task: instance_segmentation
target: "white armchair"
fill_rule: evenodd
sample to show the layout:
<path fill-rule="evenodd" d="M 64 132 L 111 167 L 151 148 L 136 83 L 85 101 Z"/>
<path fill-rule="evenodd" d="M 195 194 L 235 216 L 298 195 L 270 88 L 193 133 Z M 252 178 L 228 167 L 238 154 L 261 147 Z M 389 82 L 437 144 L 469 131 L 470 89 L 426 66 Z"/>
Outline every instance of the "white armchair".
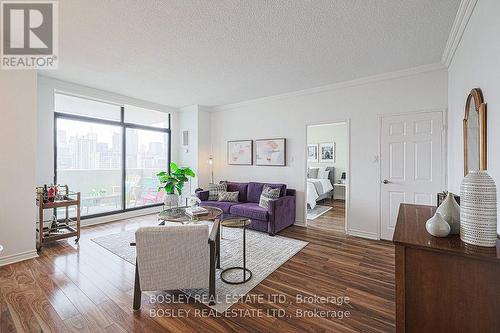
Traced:
<path fill-rule="evenodd" d="M 136 242 L 130 245 L 136 245 L 137 253 L 133 309 L 136 310 L 140 308 L 142 291 L 172 290 L 205 288 L 209 289 L 210 304 L 215 304 L 215 272 L 220 263 L 219 248 L 219 222 L 215 221 L 209 235 L 209 226 L 205 224 L 191 224 L 183 225 L 170 223 L 163 226 L 140 228 L 135 232 Z"/>

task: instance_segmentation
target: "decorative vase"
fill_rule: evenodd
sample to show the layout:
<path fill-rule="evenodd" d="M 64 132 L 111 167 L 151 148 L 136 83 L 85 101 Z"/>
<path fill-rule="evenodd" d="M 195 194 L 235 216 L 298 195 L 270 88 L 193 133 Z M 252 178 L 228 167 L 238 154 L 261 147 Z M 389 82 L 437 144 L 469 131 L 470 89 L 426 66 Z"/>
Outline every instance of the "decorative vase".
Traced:
<path fill-rule="evenodd" d="M 467 176 L 463 179 L 461 186 L 460 236 L 461 240 L 469 244 L 488 247 L 492 247 L 496 245 L 497 233 L 497 195 L 496 186 L 494 180 L 490 177 L 486 171 L 470 171 Z"/>
<path fill-rule="evenodd" d="M 177 207 L 179 203 L 179 195 L 174 193 L 166 193 L 164 199 L 164 206 L 165 204 L 166 208 L 170 208 Z"/>
<path fill-rule="evenodd" d="M 442 218 L 441 214 L 436 212 L 434 216 L 432 217 L 427 221 L 425 226 L 428 233 L 436 237 L 445 237 L 449 235 L 451 229 L 449 224 Z"/>
<path fill-rule="evenodd" d="M 445 199 L 437 209 L 436 212 L 440 214 L 443 219 L 448 223 L 451 229 L 450 234 L 460 234 L 460 207 L 456 201 L 454 197 L 453 193 L 449 192 L 448 193 Z"/>
<path fill-rule="evenodd" d="M 191 196 L 188 200 L 189 206 L 191 207 L 195 207 L 200 205 L 201 204 L 201 200 L 197 197 L 195 196 Z"/>

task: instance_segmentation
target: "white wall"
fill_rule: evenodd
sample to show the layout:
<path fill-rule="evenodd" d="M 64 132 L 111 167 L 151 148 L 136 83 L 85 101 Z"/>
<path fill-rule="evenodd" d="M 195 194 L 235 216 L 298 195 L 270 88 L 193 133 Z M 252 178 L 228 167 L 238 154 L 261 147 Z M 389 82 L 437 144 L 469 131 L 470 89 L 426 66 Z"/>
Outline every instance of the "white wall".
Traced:
<path fill-rule="evenodd" d="M 395 78 L 325 91 L 313 92 L 305 94 L 289 94 L 285 97 L 269 99 L 226 107 L 212 115 L 212 144 L 214 153 L 215 173 L 215 180 L 282 182 L 297 190 L 297 221 L 303 222 L 304 212 L 306 125 L 315 123 L 351 120 L 350 155 L 350 206 L 348 210 L 349 234 L 374 238 L 378 238 L 378 188 L 379 170 L 377 161 L 378 149 L 378 115 L 434 109 L 447 109 L 447 73 L 445 69 L 402 77 Z M 269 138 L 282 137 L 287 138 L 287 167 L 230 166 L 226 163 L 226 146 L 228 140 Z"/>
<path fill-rule="evenodd" d="M 29 258 L 36 257 L 35 242 L 35 222 L 36 218 L 35 197 L 36 144 L 37 134 L 36 94 L 37 79 L 35 71 L 21 70 L 0 70 L 0 114 L 3 120 L 0 125 L 0 149 L 1 163 L 0 182 L 2 186 L 0 193 L 0 243 L 5 249 L 0 255 L 0 265 Z"/>
<path fill-rule="evenodd" d="M 193 194 L 197 187 L 207 188 L 210 178 L 210 168 L 208 164 L 208 160 L 211 153 L 210 120 L 210 115 L 209 110 L 205 107 L 197 105 L 191 105 L 180 109 L 177 115 L 178 119 L 177 125 L 180 143 L 178 147 L 178 158 L 176 162 L 181 166 L 190 167 L 196 173 L 196 177 L 191 182 L 191 190 L 189 193 L 189 183 L 185 186 L 184 197 Z M 187 130 L 189 133 L 189 146 L 182 146 L 182 133 Z"/>
<path fill-rule="evenodd" d="M 347 125 L 344 121 L 339 123 L 334 123 L 309 126 L 307 132 L 307 144 L 335 143 L 335 158 L 334 162 L 308 162 L 308 167 L 318 167 L 322 168 L 329 167 L 334 167 L 334 178 L 335 182 L 341 179 L 342 172 L 347 172 L 348 152 L 347 150 L 348 146 L 348 130 Z M 334 199 L 345 199 L 345 192 L 343 188 L 336 188 L 334 191 Z"/>
<path fill-rule="evenodd" d="M 192 105 L 180 109 L 180 111 L 177 116 L 178 117 L 177 128 L 178 126 L 179 145 L 177 148 L 178 151 L 176 160 L 171 160 L 180 166 L 185 167 L 189 167 L 194 171 L 197 176 L 184 186 L 183 197 L 189 197 L 198 186 L 198 105 Z M 182 136 L 184 131 L 188 131 L 189 135 L 188 146 L 184 146 L 182 143 Z"/>
<path fill-rule="evenodd" d="M 500 32 L 500 0 L 481 0 L 478 1 L 450 66 L 448 82 L 449 124 L 448 139 L 449 145 L 448 176 L 449 190 L 455 193 L 460 193 L 460 184 L 463 177 L 463 146 L 462 123 L 466 99 L 471 89 L 477 87 L 481 88 L 487 105 L 487 144 L 488 171 L 497 184 L 497 189 L 500 188 L 500 153 L 498 147 L 500 143 L 500 68 L 499 64 L 500 56 L 500 44 L 498 40 Z M 500 225 L 500 210 L 498 220 Z"/>
<path fill-rule="evenodd" d="M 209 158 L 212 154 L 211 133 L 211 127 L 210 125 L 211 115 L 208 108 L 199 106 L 198 119 L 198 186 L 202 188 L 206 189 L 211 180 L 211 167 L 208 163 Z"/>

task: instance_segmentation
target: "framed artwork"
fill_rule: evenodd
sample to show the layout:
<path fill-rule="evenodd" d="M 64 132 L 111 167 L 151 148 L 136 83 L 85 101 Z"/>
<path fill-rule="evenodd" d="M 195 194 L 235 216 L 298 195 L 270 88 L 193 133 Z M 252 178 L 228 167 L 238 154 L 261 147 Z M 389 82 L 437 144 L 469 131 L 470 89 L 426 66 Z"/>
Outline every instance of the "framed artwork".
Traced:
<path fill-rule="evenodd" d="M 307 147 L 307 161 L 310 162 L 318 162 L 318 144 L 308 144 Z"/>
<path fill-rule="evenodd" d="M 239 141 L 228 141 L 228 165 L 253 165 L 253 140 L 241 140 Z"/>
<path fill-rule="evenodd" d="M 320 162 L 335 162 L 335 143 L 320 143 L 319 146 L 319 154 Z"/>
<path fill-rule="evenodd" d="M 286 139 L 282 138 L 278 139 L 266 139 L 256 140 L 256 165 L 261 166 L 286 166 Z"/>

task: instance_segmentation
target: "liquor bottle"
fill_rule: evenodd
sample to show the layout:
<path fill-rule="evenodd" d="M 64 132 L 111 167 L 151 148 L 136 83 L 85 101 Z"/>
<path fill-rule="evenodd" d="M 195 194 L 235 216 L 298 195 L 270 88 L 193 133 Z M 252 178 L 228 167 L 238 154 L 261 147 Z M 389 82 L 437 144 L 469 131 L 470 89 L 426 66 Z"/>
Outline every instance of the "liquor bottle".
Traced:
<path fill-rule="evenodd" d="M 48 191 L 47 186 L 48 185 L 44 184 L 43 195 L 43 199 L 44 203 L 48 202 Z"/>
<path fill-rule="evenodd" d="M 55 190 L 53 185 L 51 185 L 48 190 L 48 198 L 49 202 L 53 202 L 55 198 Z"/>
<path fill-rule="evenodd" d="M 60 200 L 59 193 L 59 185 L 54 185 L 54 200 L 56 201 Z"/>

